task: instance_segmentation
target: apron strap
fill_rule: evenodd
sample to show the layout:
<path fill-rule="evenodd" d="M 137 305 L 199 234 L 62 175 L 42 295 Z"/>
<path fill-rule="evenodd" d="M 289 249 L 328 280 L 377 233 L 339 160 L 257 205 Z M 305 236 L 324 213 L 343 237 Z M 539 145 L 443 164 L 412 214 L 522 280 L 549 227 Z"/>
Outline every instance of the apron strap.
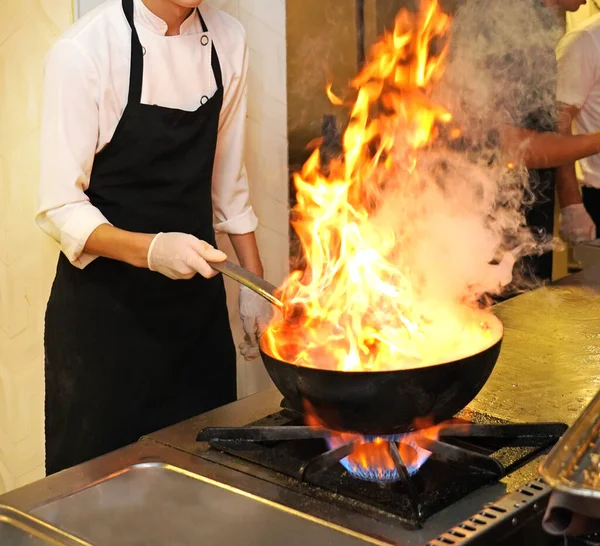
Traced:
<path fill-rule="evenodd" d="M 122 0 L 122 6 L 127 20 L 132 30 L 131 39 L 131 51 L 130 78 L 128 104 L 139 104 L 141 100 L 143 76 L 143 62 L 144 50 L 142 46 L 136 29 L 134 23 L 134 9 L 133 0 Z"/>
<path fill-rule="evenodd" d="M 128 104 L 140 104 L 141 100 L 143 79 L 143 64 L 144 49 L 140 41 L 134 22 L 134 9 L 133 0 L 122 0 L 122 6 L 127 20 L 132 30 L 131 39 L 131 50 L 130 79 L 128 100 Z M 218 91 L 223 89 L 222 73 L 217 52 L 213 42 L 211 46 L 211 64 Z M 197 12 L 201 23 L 203 32 L 208 32 L 208 29 L 198 7 Z"/>
<path fill-rule="evenodd" d="M 214 41 L 212 41 L 211 50 L 211 64 L 217 87 L 219 91 L 223 89 L 222 75 L 219 58 L 215 48 Z M 201 23 L 203 32 L 208 32 L 207 26 L 200 12 L 200 8 L 197 8 L 198 15 Z"/>

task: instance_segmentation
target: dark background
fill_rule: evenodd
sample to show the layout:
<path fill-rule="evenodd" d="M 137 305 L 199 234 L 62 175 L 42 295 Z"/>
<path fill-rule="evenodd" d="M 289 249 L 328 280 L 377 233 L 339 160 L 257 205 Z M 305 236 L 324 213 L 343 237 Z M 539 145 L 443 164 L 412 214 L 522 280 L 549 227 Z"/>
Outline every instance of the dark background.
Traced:
<path fill-rule="evenodd" d="M 343 113 L 331 105 L 325 94 L 325 86 L 331 81 L 334 91 L 343 96 L 350 79 L 357 74 L 363 42 L 365 51 L 385 29 L 393 27 L 395 16 L 401 8 L 415 9 L 417 0 L 287 0 L 287 67 L 289 148 L 290 166 L 293 171 L 309 157 L 305 146 L 312 140 L 321 136 L 321 125 L 324 114 Z M 451 13 L 459 0 L 441 0 L 442 7 Z M 344 124 L 344 119 L 339 119 L 340 124 Z"/>

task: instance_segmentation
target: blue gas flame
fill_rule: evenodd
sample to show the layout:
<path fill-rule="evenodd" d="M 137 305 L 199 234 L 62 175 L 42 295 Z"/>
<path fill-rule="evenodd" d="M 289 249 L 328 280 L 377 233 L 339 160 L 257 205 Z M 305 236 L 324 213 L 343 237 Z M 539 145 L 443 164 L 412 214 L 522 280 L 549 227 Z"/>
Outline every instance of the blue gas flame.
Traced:
<path fill-rule="evenodd" d="M 404 466 L 409 476 L 415 475 L 432 454 L 418 445 L 416 441 L 415 433 L 408 433 L 403 435 L 354 437 L 359 449 L 367 454 L 374 453 L 367 462 L 357 454 L 357 450 L 351 455 L 339 461 L 349 473 L 361 480 L 380 483 L 392 483 L 400 480 L 401 478 L 388 451 L 390 442 L 395 442 L 402 456 Z M 344 440 L 336 436 L 330 437 L 327 441 L 330 449 L 334 449 L 347 442 L 349 436 L 344 434 Z"/>

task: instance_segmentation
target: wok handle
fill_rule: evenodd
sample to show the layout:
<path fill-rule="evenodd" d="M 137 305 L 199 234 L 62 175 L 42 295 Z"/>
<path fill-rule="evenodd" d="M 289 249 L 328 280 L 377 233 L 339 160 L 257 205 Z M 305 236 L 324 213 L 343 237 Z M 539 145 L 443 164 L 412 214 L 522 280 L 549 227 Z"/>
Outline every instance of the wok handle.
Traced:
<path fill-rule="evenodd" d="M 222 262 L 207 262 L 210 267 L 238 282 L 258 294 L 280 309 L 284 306 L 278 296 L 279 291 L 276 286 L 236 264 L 226 260 Z"/>

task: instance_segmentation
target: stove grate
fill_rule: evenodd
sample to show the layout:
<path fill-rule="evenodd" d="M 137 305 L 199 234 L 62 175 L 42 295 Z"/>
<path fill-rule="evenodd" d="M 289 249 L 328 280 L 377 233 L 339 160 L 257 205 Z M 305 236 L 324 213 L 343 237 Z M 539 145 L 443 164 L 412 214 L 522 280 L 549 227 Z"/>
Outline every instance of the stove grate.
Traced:
<path fill-rule="evenodd" d="M 396 483 L 368 484 L 346 472 L 339 463 L 354 451 L 357 440 L 352 440 L 332 449 L 326 448 L 325 441 L 331 435 L 331 431 L 318 427 L 302 425 L 302 418 L 294 412 L 286 410 L 246 427 L 217 427 L 203 429 L 198 435 L 197 441 L 209 443 L 212 448 L 257 464 L 296 479 L 300 482 L 331 490 L 338 496 L 348 496 L 352 499 L 398 516 L 411 528 L 419 528 L 428 517 L 443 507 L 441 495 L 429 481 L 435 484 L 436 480 L 445 492 L 446 505 L 484 485 L 496 481 L 537 454 L 546 447 L 552 446 L 567 428 L 561 423 L 515 424 L 494 420 L 490 423 L 466 422 L 449 425 L 443 428 L 437 440 L 419 437 L 416 444 L 432 453 L 426 474 L 421 478 L 422 470 L 412 477 L 403 460 L 397 442 L 402 442 L 401 437 L 388 441 L 387 446 L 398 477 Z M 447 465 L 453 466 L 452 473 L 448 472 Z"/>

